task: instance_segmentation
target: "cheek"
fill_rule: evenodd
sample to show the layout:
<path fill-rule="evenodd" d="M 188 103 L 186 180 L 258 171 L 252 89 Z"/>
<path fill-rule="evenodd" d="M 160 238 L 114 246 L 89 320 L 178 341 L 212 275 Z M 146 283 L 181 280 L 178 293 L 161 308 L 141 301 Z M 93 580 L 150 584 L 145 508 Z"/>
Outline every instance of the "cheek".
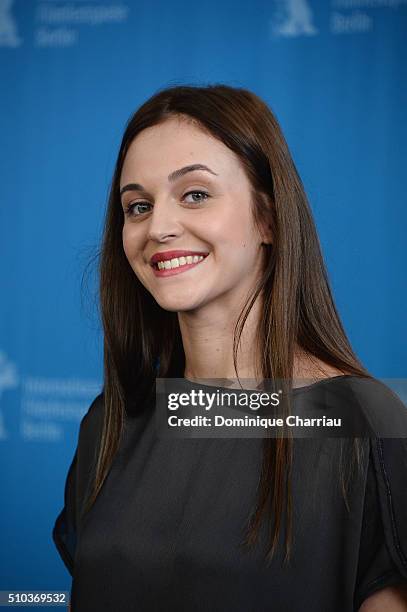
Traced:
<path fill-rule="evenodd" d="M 141 239 L 137 232 L 132 227 L 124 225 L 122 235 L 123 248 L 127 258 L 129 261 L 134 260 L 141 251 Z"/>
<path fill-rule="evenodd" d="M 261 249 L 260 245 L 261 241 L 258 231 L 254 226 L 252 218 L 248 212 L 244 211 L 245 214 L 238 214 L 229 217 L 228 224 L 224 226 L 223 230 L 219 235 L 219 240 L 218 244 L 220 247 L 219 253 L 222 260 L 227 262 L 226 264 L 230 271 L 234 271 L 239 270 L 242 275 L 251 274 L 255 274 L 261 264 Z"/>
<path fill-rule="evenodd" d="M 240 248 L 243 243 L 247 242 L 248 232 L 248 221 L 245 216 L 238 213 L 234 207 L 226 207 L 222 210 L 218 210 L 216 216 L 209 216 L 201 221 L 194 229 L 193 233 L 202 237 L 202 239 L 212 244 L 216 250 Z"/>
<path fill-rule="evenodd" d="M 237 193 L 235 198 L 227 202 L 227 205 L 223 208 L 222 213 L 219 217 L 218 235 L 224 237 L 224 240 L 239 247 L 252 241 L 254 237 L 252 211 L 248 199 Z"/>
<path fill-rule="evenodd" d="M 256 232 L 253 230 L 252 221 L 249 215 L 241 214 L 229 215 L 216 229 L 213 233 L 214 239 L 214 243 L 220 245 L 226 249 L 242 253 L 256 250 L 257 237 Z"/>

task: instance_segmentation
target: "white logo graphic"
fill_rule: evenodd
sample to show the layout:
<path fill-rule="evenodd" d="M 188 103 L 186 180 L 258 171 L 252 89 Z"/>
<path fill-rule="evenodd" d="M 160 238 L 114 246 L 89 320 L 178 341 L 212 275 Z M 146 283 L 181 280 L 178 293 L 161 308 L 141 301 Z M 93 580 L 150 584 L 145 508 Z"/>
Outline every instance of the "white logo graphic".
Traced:
<path fill-rule="evenodd" d="M 278 9 L 275 21 L 272 26 L 272 31 L 275 36 L 294 37 L 304 35 L 314 35 L 319 32 L 313 23 L 313 16 L 312 11 L 308 4 L 307 0 L 279 0 L 280 8 Z"/>
<path fill-rule="evenodd" d="M 4 422 L 4 418 L 2 413 L 0 410 L 0 440 L 4 440 L 8 438 L 8 434 L 5 427 Z"/>
<path fill-rule="evenodd" d="M 7 359 L 6 354 L 0 351 L 0 400 L 4 389 L 15 388 L 18 384 L 18 379 L 15 365 Z M 4 419 L 1 409 L 0 412 L 0 440 L 8 438 L 8 435 L 4 423 Z"/>
<path fill-rule="evenodd" d="M 11 8 L 14 0 L 0 0 L 0 46 L 7 47 L 16 47 L 20 46 L 22 41 L 18 36 L 16 24 L 14 18 L 11 14 Z"/>

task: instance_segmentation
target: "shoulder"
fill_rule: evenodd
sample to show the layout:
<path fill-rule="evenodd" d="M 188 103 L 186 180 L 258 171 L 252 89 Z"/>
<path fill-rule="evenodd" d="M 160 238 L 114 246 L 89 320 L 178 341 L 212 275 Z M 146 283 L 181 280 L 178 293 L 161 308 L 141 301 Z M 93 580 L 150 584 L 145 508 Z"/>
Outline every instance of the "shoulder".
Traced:
<path fill-rule="evenodd" d="M 94 398 L 82 419 L 80 424 L 78 440 L 78 460 L 80 465 L 91 465 L 94 463 L 99 447 L 103 429 L 104 413 L 104 394 L 103 392 Z"/>
<path fill-rule="evenodd" d="M 103 391 L 98 395 L 97 395 L 91 403 L 86 413 L 82 418 L 80 425 L 80 436 L 92 435 L 91 434 L 100 429 L 103 424 L 104 410 L 104 395 Z"/>
<path fill-rule="evenodd" d="M 95 476 L 103 429 L 104 397 L 102 392 L 92 401 L 86 413 L 83 417 L 80 426 L 76 455 L 76 493 L 80 510 L 78 516 L 82 511 L 83 500 L 87 498 L 90 488 Z"/>
<path fill-rule="evenodd" d="M 403 381 L 388 381 L 397 388 L 397 393 L 388 385 L 381 381 L 372 377 L 347 374 L 320 379 L 316 385 L 311 385 L 312 396 L 321 399 L 321 405 L 326 410 L 331 409 L 338 417 L 342 416 L 348 429 L 342 431 L 348 435 L 365 437 L 394 438 L 407 438 L 407 408 L 398 394 L 407 395 L 407 384 Z M 401 388 L 403 383 L 405 388 Z"/>
<path fill-rule="evenodd" d="M 351 394 L 354 401 L 370 426 L 371 429 L 377 437 L 390 438 L 407 438 L 407 408 L 395 391 L 378 379 L 355 376 L 348 376 L 343 379 Z"/>

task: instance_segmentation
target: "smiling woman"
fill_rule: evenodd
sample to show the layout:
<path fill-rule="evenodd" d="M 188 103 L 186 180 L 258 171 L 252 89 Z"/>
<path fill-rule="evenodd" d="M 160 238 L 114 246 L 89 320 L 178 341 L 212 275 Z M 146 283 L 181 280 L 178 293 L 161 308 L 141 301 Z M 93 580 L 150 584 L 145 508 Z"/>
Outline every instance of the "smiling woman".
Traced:
<path fill-rule="evenodd" d="M 72 610 L 85 611 L 101 610 L 116 612 L 172 610 L 284 612 L 374 610 L 377 602 L 386 601 L 386 610 L 396 612 L 405 606 L 402 585 L 407 583 L 407 488 L 402 485 L 407 472 L 407 446 L 403 436 L 407 436 L 407 412 L 395 394 L 370 376 L 354 355 L 335 309 L 308 201 L 279 125 L 266 103 L 247 90 L 220 85 L 204 87 L 175 86 L 156 93 L 132 115 L 124 134 L 115 169 L 105 224 L 100 270 L 100 293 L 104 335 L 104 388 L 81 423 L 78 445 L 66 482 L 65 505 L 54 525 L 53 538 L 72 577 Z M 328 422 L 337 408 L 366 425 L 335 438 L 307 434 L 245 439 L 238 433 L 226 437 L 168 438 L 159 436 L 156 425 L 161 413 L 155 399 L 156 378 L 178 378 L 191 394 L 197 385 L 219 379 L 228 387 L 236 376 L 273 389 L 281 385 L 280 413 L 266 412 L 271 418 L 299 412 L 308 421 Z"/>
<path fill-rule="evenodd" d="M 230 313 L 242 304 L 260 277 L 262 268 L 261 243 L 267 240 L 256 227 L 253 219 L 251 203 L 251 186 L 239 158 L 217 139 L 206 133 L 193 122 L 182 116 L 175 116 L 158 125 L 145 129 L 131 143 L 125 158 L 120 178 L 122 201 L 125 217 L 123 228 L 123 246 L 126 257 L 137 277 L 159 305 L 167 311 L 180 311 L 180 325 L 191 320 L 191 312 L 199 308 L 222 310 Z M 184 165 L 192 157 L 208 162 Z M 183 247 L 182 252 L 174 251 L 174 247 Z M 155 262 L 162 264 L 155 269 Z"/>

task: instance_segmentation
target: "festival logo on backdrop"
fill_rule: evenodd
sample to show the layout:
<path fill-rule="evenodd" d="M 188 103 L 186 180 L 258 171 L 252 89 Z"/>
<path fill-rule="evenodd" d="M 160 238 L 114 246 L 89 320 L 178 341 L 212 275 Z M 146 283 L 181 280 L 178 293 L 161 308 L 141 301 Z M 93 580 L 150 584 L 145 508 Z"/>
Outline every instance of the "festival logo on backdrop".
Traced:
<path fill-rule="evenodd" d="M 100 29 L 106 26 L 122 26 L 126 24 L 129 18 L 130 8 L 123 0 L 109 0 L 109 2 L 94 0 L 87 2 L 80 0 L 72 0 L 68 3 L 62 0 L 53 0 L 53 2 L 38 2 L 35 14 L 34 46 L 39 47 L 52 47 L 67 48 L 77 46 L 80 42 L 81 36 L 90 28 Z"/>
<path fill-rule="evenodd" d="M 14 0 L 0 0 L 0 47 L 16 47 L 20 46 L 22 41 L 18 34 L 16 23 L 11 11 Z"/>
<path fill-rule="evenodd" d="M 18 378 L 15 364 L 9 360 L 4 352 L 0 351 L 0 402 L 5 390 L 14 388 L 18 386 Z M 0 406 L 0 440 L 4 440 L 8 438 L 8 433 L 5 422 L 4 414 Z"/>
<path fill-rule="evenodd" d="M 333 35 L 368 34 L 375 30 L 375 22 L 382 22 L 383 12 L 394 12 L 394 19 L 400 19 L 400 12 L 407 9 L 407 0 L 328 0 L 324 6 L 323 0 L 272 0 L 272 10 L 269 22 L 269 36 L 276 41 L 293 40 L 300 38 L 312 37 L 325 32 Z"/>
<path fill-rule="evenodd" d="M 4 351 L 0 350 L 0 442 L 21 439 L 25 441 L 56 442 L 61 441 L 64 437 L 71 424 L 77 425 L 88 409 L 91 402 L 101 391 L 101 381 L 79 378 L 57 378 L 46 376 L 35 376 L 18 373 L 16 364 L 12 361 Z M 7 404 L 13 405 L 15 419 L 10 420 L 7 411 Z M 12 399 L 8 393 L 12 389 L 17 391 Z"/>
<path fill-rule="evenodd" d="M 309 36 L 316 35 L 318 31 L 314 24 L 313 13 L 307 0 L 279 0 L 278 7 L 274 21 L 272 25 L 273 34 L 276 36 L 287 37 L 295 37 L 304 35 Z"/>

